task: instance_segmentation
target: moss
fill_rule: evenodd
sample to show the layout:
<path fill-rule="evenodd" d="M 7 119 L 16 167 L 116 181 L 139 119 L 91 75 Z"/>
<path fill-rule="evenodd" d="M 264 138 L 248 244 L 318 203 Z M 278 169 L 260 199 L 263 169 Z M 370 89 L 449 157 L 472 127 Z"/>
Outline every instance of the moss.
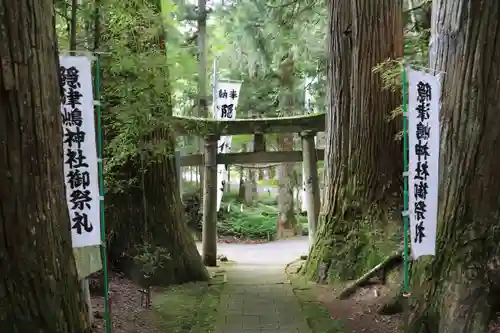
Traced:
<path fill-rule="evenodd" d="M 401 234 L 400 228 L 378 209 L 370 208 L 363 213 L 349 216 L 344 213 L 344 218 L 336 217 L 322 217 L 316 242 L 311 252 L 303 273 L 307 278 L 329 282 L 354 279 L 379 263 L 399 246 Z"/>
<path fill-rule="evenodd" d="M 224 272 L 214 272 L 214 276 L 210 283 L 205 282 L 189 283 L 170 287 L 164 290 L 153 299 L 154 310 L 160 319 L 159 325 L 167 332 L 180 333 L 207 333 L 214 332 L 218 307 L 224 280 Z"/>
<path fill-rule="evenodd" d="M 301 276 L 295 273 L 303 263 L 302 261 L 296 261 L 288 266 L 286 271 L 288 279 L 291 283 L 293 287 L 294 293 L 299 301 L 302 309 L 302 312 L 309 326 L 313 332 L 330 333 L 340 333 L 344 332 L 342 321 L 333 319 L 324 304 L 318 301 L 318 295 L 323 292 L 323 290 L 315 288 L 314 284 L 309 283 L 308 281 Z"/>

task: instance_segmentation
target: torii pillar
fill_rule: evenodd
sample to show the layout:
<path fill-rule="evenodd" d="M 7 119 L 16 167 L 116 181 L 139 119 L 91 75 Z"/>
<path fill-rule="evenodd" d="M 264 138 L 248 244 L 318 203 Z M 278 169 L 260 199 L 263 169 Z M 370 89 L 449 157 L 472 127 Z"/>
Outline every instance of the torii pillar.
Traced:
<path fill-rule="evenodd" d="M 219 137 L 215 135 L 210 135 L 205 137 L 204 154 L 204 166 L 203 189 L 203 218 L 202 241 L 202 258 L 204 265 L 213 267 L 216 266 L 217 256 L 217 203 L 217 145 Z"/>
<path fill-rule="evenodd" d="M 305 182 L 303 185 L 305 187 L 306 197 L 306 205 L 308 224 L 309 245 L 310 249 L 314 244 L 320 208 L 320 194 L 319 189 L 318 174 L 316 150 L 314 139 L 316 132 L 312 131 L 301 132 L 304 178 Z"/>

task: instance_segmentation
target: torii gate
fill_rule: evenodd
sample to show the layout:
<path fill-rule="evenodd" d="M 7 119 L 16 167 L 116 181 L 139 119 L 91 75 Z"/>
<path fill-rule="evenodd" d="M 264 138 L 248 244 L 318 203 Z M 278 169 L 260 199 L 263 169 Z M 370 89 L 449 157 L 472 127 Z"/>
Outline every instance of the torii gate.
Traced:
<path fill-rule="evenodd" d="M 317 165 L 317 160 L 324 160 L 324 151 L 315 147 L 314 137 L 319 132 L 323 132 L 325 128 L 325 113 L 320 113 L 311 115 L 277 118 L 240 119 L 226 121 L 189 117 L 172 117 L 172 124 L 177 135 L 194 135 L 205 138 L 204 154 L 189 155 L 180 157 L 180 166 L 204 165 L 203 203 L 202 256 L 205 266 L 216 266 L 217 250 L 217 232 L 216 228 L 217 216 L 217 165 L 278 163 L 283 162 L 303 162 L 307 203 L 308 228 L 311 242 L 315 234 L 320 207 L 320 198 Z M 264 135 L 269 133 L 299 133 L 302 141 L 302 151 L 266 151 Z M 220 136 L 231 135 L 242 135 L 245 134 L 254 135 L 254 152 L 227 153 L 223 154 L 218 153 L 217 144 Z"/>

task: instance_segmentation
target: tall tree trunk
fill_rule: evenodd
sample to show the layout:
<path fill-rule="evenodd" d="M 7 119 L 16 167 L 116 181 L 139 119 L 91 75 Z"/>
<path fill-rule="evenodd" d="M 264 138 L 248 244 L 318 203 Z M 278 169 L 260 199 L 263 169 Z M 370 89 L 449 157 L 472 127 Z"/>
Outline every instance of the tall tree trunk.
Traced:
<path fill-rule="evenodd" d="M 206 0 L 198 0 L 198 16 L 197 20 L 198 28 L 198 117 L 205 118 L 208 116 L 207 87 L 207 23 Z M 200 136 L 199 141 L 198 151 L 201 155 L 203 153 L 204 141 Z M 203 185 L 203 167 L 198 167 L 201 187 Z"/>
<path fill-rule="evenodd" d="M 321 220 L 317 238 L 305 267 L 306 274 L 312 279 L 321 267 L 323 277 L 352 278 L 364 268 L 367 258 L 365 252 L 370 241 L 362 229 L 376 228 L 374 221 L 380 219 L 387 220 L 385 212 L 401 203 L 393 197 L 402 184 L 402 160 L 394 157 L 402 155 L 402 146 L 394 139 L 399 130 L 399 123 L 387 121 L 388 115 L 400 104 L 400 93 L 382 89 L 382 79 L 372 71 L 373 67 L 389 58 L 402 57 L 403 42 L 402 0 L 363 1 L 359 0 L 335 0 L 329 2 L 328 57 L 327 74 L 327 109 L 325 166 L 325 186 Z"/>
<path fill-rule="evenodd" d="M 187 228 L 187 223 L 179 191 L 179 182 L 175 160 L 175 137 L 173 132 L 166 126 L 167 118 L 172 115 L 173 108 L 171 98 L 169 67 L 156 67 L 159 77 L 164 78 L 161 96 L 154 96 L 162 100 L 161 107 L 150 109 L 150 116 L 157 121 L 159 127 L 144 135 L 147 142 L 143 148 L 148 151 L 145 158 L 146 171 L 144 175 L 144 182 L 142 188 L 130 186 L 124 194 L 113 194 L 111 201 L 117 206 L 110 205 L 109 213 L 112 218 L 111 229 L 112 239 L 111 254 L 114 259 L 123 261 L 123 268 L 132 276 L 140 279 L 145 271 L 140 271 L 142 262 L 137 265 L 131 260 L 147 245 L 154 250 L 159 249 L 166 250 L 171 258 L 162 257 L 148 283 L 166 285 L 174 283 L 209 280 L 209 275 L 201 260 L 193 238 Z M 126 179 L 134 179 L 139 177 L 138 157 L 124 166 L 121 175 Z M 163 29 L 157 41 L 158 48 L 164 52 L 166 57 L 166 42 L 167 32 Z M 154 258 L 154 253 L 142 253 L 150 257 Z M 158 3 L 158 13 L 162 9 Z M 146 205 L 138 204 L 145 201 Z"/>
<path fill-rule="evenodd" d="M 0 5 L 0 28 L 2 39 L 0 46 L 0 129 L 0 280 L 0 324 L 3 330 L 12 333 L 38 332 L 45 333 L 90 332 L 90 326 L 85 315 L 85 303 L 81 296 L 71 244 L 68 211 L 66 201 L 63 174 L 62 126 L 60 116 L 60 91 L 58 83 L 58 60 L 52 1 L 1 0 Z"/>
<path fill-rule="evenodd" d="M 500 115 L 498 111 L 500 83 L 500 26 L 498 19 L 500 12 L 500 2 L 492 0 L 479 1 L 467 0 L 438 0 L 433 3 L 432 43 L 430 53 L 430 67 L 445 73 L 442 78 L 441 111 L 441 149 L 439 178 L 440 184 L 436 257 L 420 259 L 413 265 L 411 273 L 412 287 L 412 297 L 416 304 L 412 317 L 410 332 L 463 333 L 488 332 L 488 321 L 497 309 L 492 306 L 499 305 L 500 269 L 500 230 L 497 225 L 500 214 L 500 170 L 498 166 L 498 154 L 491 150 L 500 142 Z"/>
<path fill-rule="evenodd" d="M 187 223 L 179 189 L 182 175 L 177 175 L 177 166 L 175 158 L 176 138 L 171 129 L 165 126 L 152 132 L 150 136 L 151 147 L 165 147 L 162 151 L 153 154 L 145 178 L 146 203 L 148 203 L 147 224 L 150 228 L 147 233 L 153 236 L 153 245 L 166 248 L 171 256 L 165 266 L 160 269 L 161 274 L 157 277 L 156 284 L 160 284 L 169 281 L 176 283 L 182 283 L 192 281 L 204 281 L 209 280 L 209 274 L 202 261 L 194 240 L 187 227 Z M 169 68 L 165 66 L 164 71 L 165 87 L 164 91 L 168 94 L 164 103 L 169 116 L 173 115 L 173 106 L 171 96 L 170 75 Z M 167 33 L 166 26 L 163 26 L 162 33 L 160 37 L 160 47 L 167 57 Z M 161 117 L 161 112 L 156 116 Z"/>
<path fill-rule="evenodd" d="M 165 129 L 154 131 L 151 136 L 151 144 L 155 146 L 166 145 L 165 151 L 151 156 L 145 178 L 145 184 L 146 200 L 148 205 L 147 220 L 148 229 L 145 233 L 152 238 L 146 241 L 156 246 L 166 248 L 171 257 L 159 271 L 155 283 L 164 284 L 168 281 L 172 283 L 182 283 L 192 281 L 202 281 L 210 279 L 208 273 L 202 262 L 193 238 L 187 227 L 187 223 L 179 191 L 179 180 L 176 173 L 176 167 L 174 151 L 175 147 L 174 135 Z"/>
<path fill-rule="evenodd" d="M 284 163 L 280 165 L 279 182 L 278 207 L 279 211 L 276 224 L 277 230 L 277 238 L 284 238 L 297 235 L 299 231 L 298 224 L 295 214 L 294 203 L 294 163 Z M 295 81 L 294 74 L 294 60 L 292 54 L 287 54 L 283 59 L 280 65 L 279 71 L 280 89 L 279 101 L 280 113 L 284 115 L 289 116 L 293 114 L 295 105 L 294 87 Z M 279 145 L 282 151 L 293 151 L 293 132 L 279 135 Z"/>

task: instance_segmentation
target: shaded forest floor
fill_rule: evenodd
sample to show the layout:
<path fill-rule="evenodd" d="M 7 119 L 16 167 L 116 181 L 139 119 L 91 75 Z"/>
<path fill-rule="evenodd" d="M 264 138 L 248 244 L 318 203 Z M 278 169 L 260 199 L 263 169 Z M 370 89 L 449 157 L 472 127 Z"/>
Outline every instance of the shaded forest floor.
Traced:
<path fill-rule="evenodd" d="M 153 305 L 149 310 L 141 306 L 141 294 L 138 286 L 129 280 L 115 274 L 111 276 L 110 290 L 111 294 L 113 333 L 207 333 L 214 332 L 220 298 L 226 279 L 227 265 L 242 264 L 240 260 L 261 265 L 272 265 L 277 253 L 283 253 L 282 249 L 285 245 L 289 249 L 287 255 L 296 257 L 302 250 L 303 239 L 262 244 L 221 244 L 221 254 L 227 255 L 231 261 L 211 270 L 214 279 L 209 283 L 192 283 L 166 288 L 157 288 L 152 290 Z M 303 261 L 297 260 L 287 266 L 287 275 L 293 287 L 294 294 L 300 301 L 303 313 L 313 333 L 393 333 L 402 332 L 402 315 L 381 315 L 377 312 L 393 293 L 389 287 L 382 285 L 373 285 L 359 288 L 349 299 L 341 300 L 335 298 L 343 286 L 322 285 L 304 281 L 297 272 Z M 103 309 L 103 293 L 92 297 L 94 316 L 94 333 L 105 333 L 105 325 Z M 489 333 L 500 333 L 500 316 L 497 321 L 492 323 Z M 290 258 L 280 258 L 285 261 Z"/>
<path fill-rule="evenodd" d="M 304 261 L 296 261 L 287 266 L 287 274 L 294 288 L 295 295 L 301 300 L 305 312 L 315 304 L 321 304 L 329 314 L 329 322 L 323 323 L 313 317 L 310 321 L 310 325 L 314 332 L 343 333 L 388 333 L 401 332 L 402 315 L 383 316 L 378 314 L 377 311 L 387 298 L 390 291 L 387 287 L 381 285 L 377 285 L 361 288 L 347 300 L 341 300 L 337 299 L 338 289 L 333 286 L 312 283 L 304 281 L 301 276 L 296 274 Z"/>
<path fill-rule="evenodd" d="M 151 292 L 152 305 L 149 309 L 141 305 L 141 298 L 140 287 L 131 281 L 116 274 L 112 275 L 110 281 L 110 293 L 112 333 L 162 333 L 166 332 L 177 333 L 205 333 L 212 332 L 220 296 L 224 280 L 224 272 L 219 269 L 214 269 L 210 271 L 213 277 L 210 282 L 196 283 L 190 283 L 164 288 L 154 288 Z M 92 303 L 94 316 L 93 333 L 105 333 L 104 298 L 99 295 L 92 295 Z"/>
<path fill-rule="evenodd" d="M 305 313 L 310 308 L 314 309 L 319 304 L 325 307 L 329 314 L 330 323 L 325 323 L 324 316 L 313 313 L 307 316 L 312 320 L 309 324 L 315 333 L 320 332 L 333 333 L 404 333 L 403 314 L 387 315 L 382 315 L 378 313 L 381 307 L 389 301 L 394 293 L 389 287 L 375 284 L 361 287 L 349 298 L 345 300 L 341 300 L 336 297 L 346 284 L 335 286 L 319 284 L 304 281 L 301 275 L 297 273 L 304 261 L 298 260 L 291 263 L 287 268 L 287 275 L 293 286 L 296 295 L 301 301 Z M 488 333 L 500 333 L 500 313 L 496 313 L 497 320 L 492 321 Z"/>

